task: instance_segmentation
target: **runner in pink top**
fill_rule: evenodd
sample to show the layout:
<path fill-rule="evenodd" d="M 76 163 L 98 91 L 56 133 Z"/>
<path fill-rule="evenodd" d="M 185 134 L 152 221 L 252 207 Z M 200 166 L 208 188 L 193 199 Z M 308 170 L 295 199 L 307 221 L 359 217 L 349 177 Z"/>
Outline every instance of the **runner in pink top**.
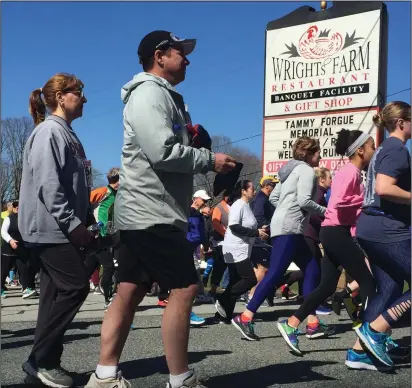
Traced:
<path fill-rule="evenodd" d="M 364 188 L 361 179 L 361 171 L 367 166 L 375 151 L 374 140 L 367 134 L 358 130 L 351 130 L 342 129 L 338 134 L 336 144 L 336 154 L 349 157 L 349 162 L 338 171 L 333 178 L 331 189 L 331 194 L 320 233 L 320 240 L 324 249 L 324 255 L 321 267 L 321 280 L 319 286 L 305 298 L 304 302 L 296 312 L 286 320 L 278 322 L 277 326 L 285 341 L 295 354 L 301 355 L 302 353 L 299 347 L 298 328 L 299 324 L 308 318 L 306 337 L 310 339 L 329 336 L 334 332 L 333 328 L 324 324 L 315 316 L 311 317 L 310 313 L 334 293 L 343 267 L 360 286 L 360 293 L 363 307 L 367 304 L 367 298 L 371 298 L 376 292 L 375 282 L 365 262 L 364 254 L 352 237 L 359 212 L 362 204 Z M 349 350 L 350 356 L 359 351 L 361 360 L 365 357 L 358 339 L 353 348 Z M 349 367 L 361 366 L 358 369 L 364 369 L 365 363 L 354 364 L 350 359 L 346 361 Z"/>
<path fill-rule="evenodd" d="M 362 182 L 361 172 L 358 167 L 352 163 L 348 163 L 336 173 L 332 183 L 333 194 L 330 198 L 322 226 L 337 226 L 341 225 L 350 226 L 351 235 L 355 237 L 356 222 L 360 214 L 364 196 L 364 186 Z"/>

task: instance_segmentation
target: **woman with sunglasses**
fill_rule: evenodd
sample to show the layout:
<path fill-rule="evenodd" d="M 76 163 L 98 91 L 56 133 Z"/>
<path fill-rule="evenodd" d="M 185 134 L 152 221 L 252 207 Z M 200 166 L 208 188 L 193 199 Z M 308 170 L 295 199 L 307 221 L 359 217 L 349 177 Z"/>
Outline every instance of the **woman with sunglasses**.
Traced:
<path fill-rule="evenodd" d="M 24 149 L 18 225 L 23 240 L 39 259 L 41 271 L 39 308 L 33 347 L 29 358 L 23 365 L 23 369 L 29 376 L 39 379 L 45 386 L 67 388 L 73 384 L 72 378 L 60 367 L 65 332 L 89 293 L 89 284 L 82 251 L 95 241 L 94 236 L 86 227 L 89 221 L 95 220 L 90 211 L 91 165 L 87 159 L 81 142 L 72 128 L 72 122 L 83 115 L 83 104 L 87 101 L 83 93 L 83 83 L 73 75 L 59 73 L 48 80 L 43 87 L 35 90 L 30 94 L 29 103 L 30 113 L 36 126 L 28 140 Z"/>

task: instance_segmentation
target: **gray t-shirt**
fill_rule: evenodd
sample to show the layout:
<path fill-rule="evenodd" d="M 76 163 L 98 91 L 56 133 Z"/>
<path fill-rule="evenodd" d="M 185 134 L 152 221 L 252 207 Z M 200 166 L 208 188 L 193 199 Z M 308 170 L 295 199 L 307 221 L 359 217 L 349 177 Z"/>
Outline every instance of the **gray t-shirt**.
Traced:
<path fill-rule="evenodd" d="M 257 229 L 257 221 L 248 203 L 246 203 L 243 199 L 239 199 L 234 202 L 230 209 L 228 227 L 226 231 L 222 246 L 225 263 L 236 263 L 250 258 L 253 245 L 256 237 L 240 236 L 234 235 L 229 226 L 238 224 L 246 228 L 250 228 Z"/>

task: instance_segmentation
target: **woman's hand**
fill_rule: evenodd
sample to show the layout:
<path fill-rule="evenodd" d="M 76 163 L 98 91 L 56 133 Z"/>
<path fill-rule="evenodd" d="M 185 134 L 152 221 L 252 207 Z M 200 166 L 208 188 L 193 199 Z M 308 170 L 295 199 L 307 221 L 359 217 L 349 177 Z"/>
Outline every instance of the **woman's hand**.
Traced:
<path fill-rule="evenodd" d="M 259 234 L 259 238 L 263 240 L 267 240 L 269 237 L 269 235 L 267 234 L 265 229 L 261 228 L 262 229 L 258 229 Z"/>
<path fill-rule="evenodd" d="M 18 246 L 18 241 L 17 241 L 13 239 L 9 241 L 9 243 L 12 248 L 12 249 L 16 250 Z"/>

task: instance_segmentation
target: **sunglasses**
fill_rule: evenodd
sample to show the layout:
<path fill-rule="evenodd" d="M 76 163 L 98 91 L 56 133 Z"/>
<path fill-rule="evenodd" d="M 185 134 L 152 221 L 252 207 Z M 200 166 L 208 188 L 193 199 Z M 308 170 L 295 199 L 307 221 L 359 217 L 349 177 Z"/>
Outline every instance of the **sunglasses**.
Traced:
<path fill-rule="evenodd" d="M 78 90 L 78 89 L 76 90 L 65 90 L 62 92 L 67 93 L 71 93 L 76 95 L 80 98 L 84 98 L 84 94 L 83 90 Z"/>

